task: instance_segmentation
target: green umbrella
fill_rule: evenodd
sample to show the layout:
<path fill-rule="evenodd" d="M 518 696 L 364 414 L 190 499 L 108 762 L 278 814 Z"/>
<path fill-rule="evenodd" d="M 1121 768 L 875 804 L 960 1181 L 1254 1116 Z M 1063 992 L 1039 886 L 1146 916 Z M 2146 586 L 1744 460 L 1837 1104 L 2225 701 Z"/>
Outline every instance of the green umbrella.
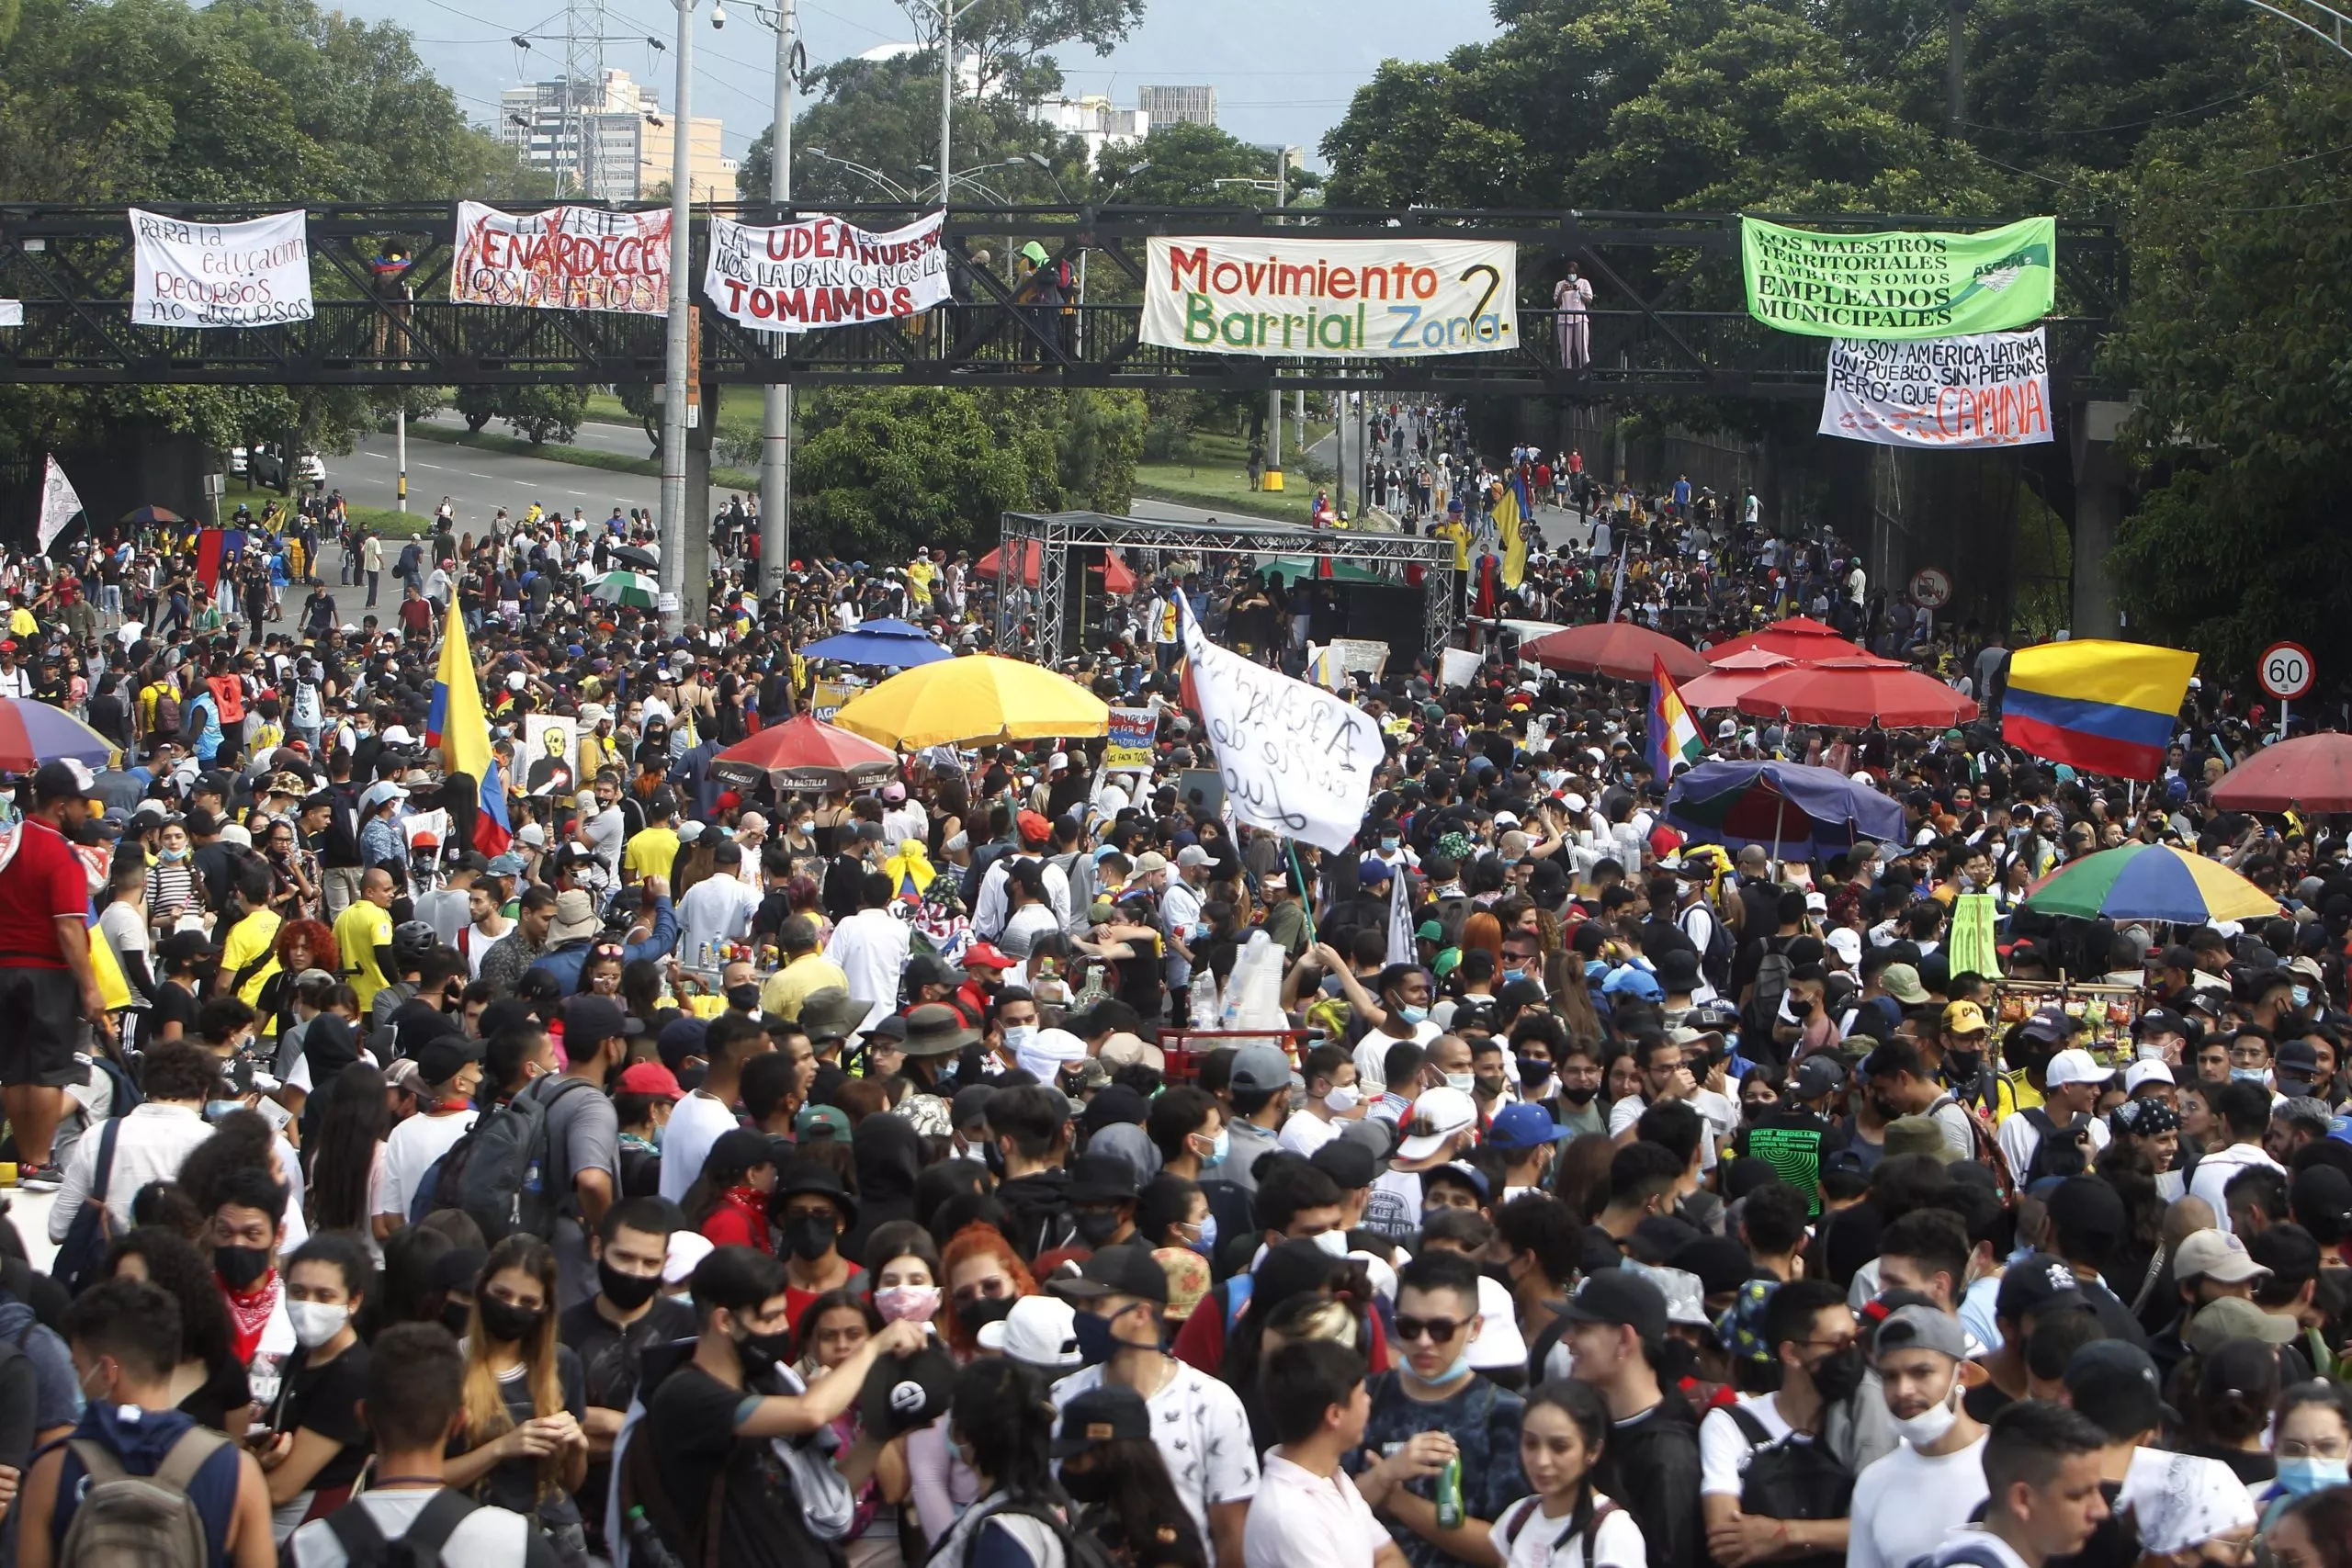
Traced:
<path fill-rule="evenodd" d="M 623 606 L 650 610 L 656 608 L 660 592 L 657 580 L 643 573 L 625 570 L 614 570 L 596 580 L 588 590 L 588 598 Z"/>

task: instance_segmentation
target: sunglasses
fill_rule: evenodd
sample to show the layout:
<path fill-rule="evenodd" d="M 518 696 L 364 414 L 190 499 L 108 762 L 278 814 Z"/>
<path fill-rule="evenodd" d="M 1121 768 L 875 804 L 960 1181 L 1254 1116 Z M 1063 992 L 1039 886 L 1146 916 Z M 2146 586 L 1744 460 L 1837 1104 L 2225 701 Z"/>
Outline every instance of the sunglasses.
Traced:
<path fill-rule="evenodd" d="M 1410 1343 L 1426 1338 L 1433 1344 L 1442 1344 L 1452 1341 L 1465 1325 L 1465 1321 L 1448 1318 L 1420 1318 L 1400 1315 L 1395 1319 L 1396 1336 L 1400 1342 Z"/>

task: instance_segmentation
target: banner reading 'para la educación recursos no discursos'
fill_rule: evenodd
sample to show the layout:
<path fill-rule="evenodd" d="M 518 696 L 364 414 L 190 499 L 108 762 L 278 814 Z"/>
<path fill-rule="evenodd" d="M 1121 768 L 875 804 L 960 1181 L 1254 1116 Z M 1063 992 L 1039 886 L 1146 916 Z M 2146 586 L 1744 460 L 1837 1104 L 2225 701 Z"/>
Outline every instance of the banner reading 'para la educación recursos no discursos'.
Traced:
<path fill-rule="evenodd" d="M 1894 231 L 1853 234 L 1814 231 L 1742 219 L 1742 248 L 1747 307 L 1754 318 L 1776 329 L 1802 334 L 1854 339 L 1910 340 L 2013 330 L 2047 316 L 2054 301 L 2056 220 L 2043 216 L 1978 232 Z"/>

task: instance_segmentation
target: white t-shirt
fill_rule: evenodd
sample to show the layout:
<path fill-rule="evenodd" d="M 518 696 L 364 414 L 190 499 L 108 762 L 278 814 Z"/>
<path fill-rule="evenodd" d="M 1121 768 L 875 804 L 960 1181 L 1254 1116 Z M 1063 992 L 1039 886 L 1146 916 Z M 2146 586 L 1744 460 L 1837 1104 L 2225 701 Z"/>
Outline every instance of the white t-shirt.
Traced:
<path fill-rule="evenodd" d="M 1281 1148 L 1303 1156 L 1310 1156 L 1319 1148 L 1340 1135 L 1337 1125 L 1303 1110 L 1292 1113 L 1284 1122 L 1277 1137 Z"/>
<path fill-rule="evenodd" d="M 1702 1466 L 1701 1495 L 1738 1496 L 1742 1489 L 1744 1474 L 1755 1449 L 1748 1435 L 1725 1409 L 1711 1410 L 1701 1424 L 1699 1440 Z M 1788 1437 L 1793 1428 L 1778 1410 L 1776 1393 L 1741 1398 L 1738 1403 L 1756 1420 L 1772 1442 Z"/>
<path fill-rule="evenodd" d="M 1207 1510 L 1210 1505 L 1249 1500 L 1258 1493 L 1261 1478 L 1247 1415 L 1238 1394 L 1225 1382 L 1185 1363 L 1170 1361 L 1176 1372 L 1148 1402 L 1154 1438 L 1165 1461 L 1176 1494 L 1193 1517 L 1204 1542 L 1212 1539 Z M 1084 1368 L 1053 1386 L 1057 1410 L 1065 1409 L 1076 1395 L 1102 1384 L 1102 1366 Z"/>
<path fill-rule="evenodd" d="M 2283 1173 L 2283 1168 L 2257 1145 L 2233 1145 L 2211 1151 L 2200 1160 L 2188 1185 L 2188 1194 L 2205 1200 L 2213 1210 L 2215 1227 L 2227 1235 L 2232 1230 L 2225 1193 L 2228 1182 L 2247 1168 L 2266 1168 Z"/>
<path fill-rule="evenodd" d="M 1996 1130 L 1996 1140 L 2009 1166 L 2012 1178 L 2021 1186 L 2042 1138 L 2040 1131 L 2021 1111 L 2004 1118 Z M 2093 1116 L 2087 1122 L 2091 1153 L 2095 1155 L 2108 1144 L 2109 1134 L 2105 1117 Z M 2214 1156 L 2205 1156 L 2210 1161 Z"/>
<path fill-rule="evenodd" d="M 1358 1077 L 1367 1097 L 1373 1097 L 1385 1090 L 1385 1057 L 1388 1051 L 1401 1042 L 1401 1038 L 1374 1031 L 1366 1034 L 1353 1050 L 1352 1058 L 1358 1070 Z M 1439 1037 L 1442 1031 L 1435 1021 L 1426 1019 L 1413 1027 L 1411 1042 L 1425 1047 Z"/>
<path fill-rule="evenodd" d="M 445 1568 L 523 1568 L 529 1541 L 530 1522 L 520 1515 L 496 1506 L 479 1506 L 457 1526 L 439 1553 Z M 387 1541 L 397 1541 L 414 1523 L 436 1492 L 424 1488 L 367 1492 L 359 1499 Z M 323 1517 L 300 1527 L 290 1538 L 292 1568 L 345 1568 L 349 1560 L 340 1541 Z"/>
<path fill-rule="evenodd" d="M 1268 1450 L 1261 1483 L 1245 1521 L 1244 1568 L 1371 1568 L 1376 1554 L 1391 1539 L 1343 1470 L 1329 1477 L 1318 1476 L 1290 1461 L 1278 1448 Z"/>
<path fill-rule="evenodd" d="M 1914 1559 L 1933 1550 L 1952 1528 L 1963 1524 L 1988 1495 L 1982 1464 L 1987 1438 L 1982 1434 L 1972 1445 L 1947 1456 L 1923 1456 L 1907 1442 L 1861 1470 L 1852 1496 L 1847 1568 L 1904 1568 Z"/>
<path fill-rule="evenodd" d="M 421 1182 L 431 1167 L 473 1126 L 478 1113 L 471 1110 L 448 1115 L 413 1114 L 395 1126 L 386 1141 L 383 1175 L 377 1212 L 395 1214 L 405 1224 Z"/>
<path fill-rule="evenodd" d="M 1510 1538 L 1504 1557 L 1505 1568 L 1646 1568 L 1646 1540 L 1631 1513 L 1622 1506 L 1611 1507 L 1594 1530 L 1591 1561 L 1586 1562 L 1581 1530 L 1570 1529 L 1567 1517 L 1551 1517 L 1543 1514 L 1538 1497 L 1513 1504 L 1493 1526 L 1493 1539 L 1498 1546 L 1508 1532 Z M 1592 1503 L 1597 1513 L 1609 1500 L 1596 1494 Z"/>
<path fill-rule="evenodd" d="M 1726 1097 L 1701 1088 L 1686 1098 L 1690 1107 L 1702 1116 L 1703 1123 L 1699 1153 L 1701 1172 L 1712 1169 L 1718 1162 L 1718 1145 L 1736 1126 L 1737 1113 Z M 1634 1127 L 1648 1105 L 1637 1095 L 1628 1095 L 1611 1106 L 1608 1131 L 1614 1139 Z"/>
<path fill-rule="evenodd" d="M 699 1175 L 709 1150 L 718 1138 L 740 1123 L 729 1108 L 709 1095 L 696 1089 L 677 1102 L 662 1130 L 660 1196 L 680 1202 Z"/>

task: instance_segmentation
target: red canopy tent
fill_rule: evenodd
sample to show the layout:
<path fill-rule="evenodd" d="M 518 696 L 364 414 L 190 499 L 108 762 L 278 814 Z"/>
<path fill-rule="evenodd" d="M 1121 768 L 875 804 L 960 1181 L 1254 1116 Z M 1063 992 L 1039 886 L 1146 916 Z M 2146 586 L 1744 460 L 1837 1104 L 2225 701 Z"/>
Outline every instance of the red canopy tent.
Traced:
<path fill-rule="evenodd" d="M 1835 629 L 1816 620 L 1798 615 L 1775 622 L 1760 630 L 1730 639 L 1705 651 L 1710 663 L 1720 664 L 1726 656 L 1757 648 L 1804 662 L 1817 662 L 1826 660 L 1868 657 L 1864 649 L 1838 635 Z"/>
<path fill-rule="evenodd" d="M 1774 674 L 1737 698 L 1738 711 L 1763 717 L 1783 715 L 1799 723 L 1860 727 L 1874 721 L 1885 728 L 1950 728 L 1974 718 L 1979 709 L 1975 702 L 1925 674 L 1897 661 L 1864 658 L 1804 665 Z"/>
<path fill-rule="evenodd" d="M 1116 595 L 1134 592 L 1137 584 L 1134 573 L 1114 557 L 1106 557 L 1104 566 L 1088 566 L 1087 570 L 1104 573 L 1106 591 Z M 1025 561 L 1022 575 L 1023 584 L 1034 589 L 1039 581 L 1041 546 L 1036 540 L 1026 541 Z M 976 576 L 989 581 L 998 581 L 1002 568 L 1002 549 L 1001 546 L 981 558 L 973 570 Z"/>
<path fill-rule="evenodd" d="M 1620 621 L 1571 627 L 1550 633 L 1521 646 L 1521 656 L 1547 669 L 1569 672 L 1595 672 L 1619 680 L 1647 682 L 1653 678 L 1654 660 L 1664 664 L 1669 676 L 1679 682 L 1705 675 L 1711 667 L 1699 653 L 1676 639 L 1630 622 Z"/>

